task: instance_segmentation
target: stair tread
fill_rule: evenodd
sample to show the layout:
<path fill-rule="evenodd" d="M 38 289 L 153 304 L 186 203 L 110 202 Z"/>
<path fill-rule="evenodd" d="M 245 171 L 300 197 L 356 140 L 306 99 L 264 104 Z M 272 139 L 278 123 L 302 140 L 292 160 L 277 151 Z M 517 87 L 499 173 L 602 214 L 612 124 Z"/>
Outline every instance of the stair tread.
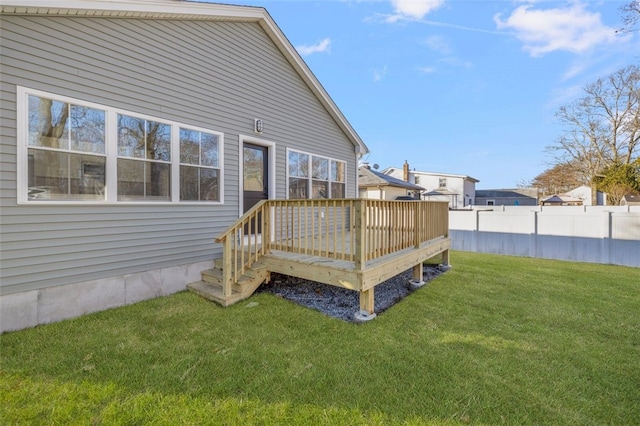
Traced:
<path fill-rule="evenodd" d="M 221 270 L 217 269 L 209 269 L 211 270 L 202 271 L 202 275 L 206 275 L 220 280 L 221 282 L 223 277 L 223 273 Z M 239 284 L 240 284 L 244 282 L 252 280 L 255 278 L 251 274 L 247 274 L 245 273 L 244 275 L 240 275 L 237 280 Z"/>
<path fill-rule="evenodd" d="M 214 262 L 214 268 L 208 269 L 201 272 L 202 280 L 194 283 L 188 284 L 187 288 L 191 291 L 207 299 L 218 303 L 224 306 L 228 306 L 251 296 L 255 291 L 269 275 L 269 272 L 261 262 L 256 262 L 252 264 L 251 268 L 245 268 L 244 274 L 237 277 L 231 288 L 232 292 L 229 296 L 224 296 L 222 283 L 224 278 L 223 270 L 218 266 L 219 262 Z"/>
<path fill-rule="evenodd" d="M 222 286 L 202 281 L 187 284 L 188 289 L 209 300 L 217 302 L 225 306 L 227 306 L 240 300 L 243 298 L 242 293 L 233 290 L 231 296 L 224 296 Z"/>
<path fill-rule="evenodd" d="M 251 266 L 251 269 L 262 269 L 266 267 L 259 259 L 258 261 L 254 261 Z M 218 269 L 222 269 L 223 267 L 223 259 L 221 258 L 218 258 L 214 259 L 214 267 Z M 245 258 L 245 262 L 249 259 Z M 239 261 L 235 263 L 237 263 L 240 261 L 238 260 Z"/>
<path fill-rule="evenodd" d="M 239 276 L 237 279 L 237 284 L 242 286 L 242 285 L 255 279 L 260 277 L 264 269 L 264 267 L 253 269 L 246 269 L 244 274 Z M 223 271 L 218 268 L 214 268 L 209 270 L 202 271 L 203 280 L 216 283 L 222 283 L 223 279 Z"/>

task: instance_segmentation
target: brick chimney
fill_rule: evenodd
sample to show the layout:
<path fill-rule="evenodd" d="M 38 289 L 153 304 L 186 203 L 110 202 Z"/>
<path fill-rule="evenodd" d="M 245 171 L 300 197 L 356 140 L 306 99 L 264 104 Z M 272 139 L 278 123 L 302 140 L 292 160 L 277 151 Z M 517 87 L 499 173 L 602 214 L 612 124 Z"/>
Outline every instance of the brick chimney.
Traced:
<path fill-rule="evenodd" d="M 403 180 L 407 182 L 409 182 L 409 165 L 406 159 L 405 162 L 403 166 Z"/>

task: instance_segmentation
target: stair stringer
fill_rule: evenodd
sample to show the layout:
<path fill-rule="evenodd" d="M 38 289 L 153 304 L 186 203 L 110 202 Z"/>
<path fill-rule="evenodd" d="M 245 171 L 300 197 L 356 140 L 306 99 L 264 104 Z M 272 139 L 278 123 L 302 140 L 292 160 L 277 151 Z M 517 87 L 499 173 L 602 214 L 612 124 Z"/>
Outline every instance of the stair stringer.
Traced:
<path fill-rule="evenodd" d="M 217 303 L 224 307 L 229 306 L 250 297 L 257 290 L 259 286 L 270 278 L 270 272 L 262 265 L 256 261 L 251 268 L 247 268 L 243 274 L 233 283 L 231 295 L 225 296 L 223 293 L 223 272 L 221 268 L 217 267 L 200 272 L 203 280 L 186 285 L 188 289 L 206 299 Z M 219 264 L 215 260 L 213 264 Z"/>

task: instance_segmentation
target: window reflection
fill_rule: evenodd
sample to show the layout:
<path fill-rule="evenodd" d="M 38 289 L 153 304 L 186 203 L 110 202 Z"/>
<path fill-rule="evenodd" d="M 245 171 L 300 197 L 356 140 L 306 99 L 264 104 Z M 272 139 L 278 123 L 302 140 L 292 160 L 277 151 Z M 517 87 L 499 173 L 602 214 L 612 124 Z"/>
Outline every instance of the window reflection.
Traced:
<path fill-rule="evenodd" d="M 181 164 L 180 171 L 180 201 L 216 201 L 220 200 L 219 177 L 219 144 L 217 135 L 190 129 L 180 128 L 180 160 Z"/>
<path fill-rule="evenodd" d="M 118 159 L 118 201 L 171 201 L 170 181 L 170 164 L 124 159 Z"/>
<path fill-rule="evenodd" d="M 345 188 L 345 175 L 346 163 L 341 161 L 334 160 L 324 157 L 306 154 L 294 151 L 289 151 L 288 155 L 289 187 L 289 193 L 288 195 L 290 199 L 308 198 L 344 198 L 346 193 Z M 309 170 L 311 170 L 311 176 L 309 176 Z"/>
<path fill-rule="evenodd" d="M 175 201 L 178 197 L 172 196 L 172 191 L 178 191 L 181 201 L 219 201 L 221 197 L 222 136 L 216 133 L 178 127 L 178 141 L 173 141 L 172 124 L 122 113 L 114 108 L 89 107 L 82 102 L 57 99 L 32 93 L 21 91 L 27 110 L 26 122 L 20 117 L 20 126 L 27 131 L 27 138 L 20 150 L 20 155 L 26 155 L 27 200 L 106 200 L 107 170 L 115 170 L 113 200 L 124 201 Z M 106 121 L 112 113 L 117 127 L 113 132 L 107 132 Z M 178 179 L 172 181 L 172 166 L 177 166 Z M 179 146 L 179 153 L 172 155 L 172 142 Z M 113 144 L 113 150 L 107 148 L 107 143 Z M 22 178 L 18 178 L 22 187 Z"/>
<path fill-rule="evenodd" d="M 97 200 L 105 198 L 105 111 L 58 101 L 29 94 L 28 99 L 28 186 L 28 200 Z"/>
<path fill-rule="evenodd" d="M 171 157 L 170 151 L 171 141 L 171 126 L 167 124 L 124 115 L 118 115 L 118 155 L 126 157 L 164 161 L 170 161 Z"/>

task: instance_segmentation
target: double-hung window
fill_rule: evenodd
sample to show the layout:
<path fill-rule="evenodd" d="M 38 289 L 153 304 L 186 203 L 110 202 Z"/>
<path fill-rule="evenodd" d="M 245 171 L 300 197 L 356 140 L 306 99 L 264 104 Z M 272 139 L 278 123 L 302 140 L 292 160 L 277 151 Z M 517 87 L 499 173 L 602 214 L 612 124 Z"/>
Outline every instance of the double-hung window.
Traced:
<path fill-rule="evenodd" d="M 288 193 L 290 199 L 301 199 L 312 198 L 316 199 L 329 198 L 344 198 L 346 193 L 345 188 L 345 178 L 346 162 L 325 157 L 297 151 L 288 150 Z"/>
<path fill-rule="evenodd" d="M 118 114 L 117 119 L 117 129 L 118 133 L 117 142 L 118 149 L 117 174 L 118 200 L 157 201 L 171 201 L 171 124 Z"/>
<path fill-rule="evenodd" d="M 87 200 L 104 200 L 106 156 L 105 121 L 106 112 L 102 110 L 27 94 L 27 136 L 26 140 L 27 162 L 27 199 L 32 200 L 53 200 L 64 201 Z"/>
<path fill-rule="evenodd" d="M 219 132 L 138 114 L 33 90 L 18 88 L 18 202 L 168 202 L 222 202 L 222 165 L 223 134 Z"/>
<path fill-rule="evenodd" d="M 180 128 L 179 138 L 180 142 L 180 200 L 213 201 L 218 200 L 220 192 L 219 187 L 219 135 L 190 129 Z"/>
<path fill-rule="evenodd" d="M 331 160 L 331 198 L 345 198 L 346 196 L 345 171 L 346 167 L 346 163 L 341 161 L 337 161 Z"/>

